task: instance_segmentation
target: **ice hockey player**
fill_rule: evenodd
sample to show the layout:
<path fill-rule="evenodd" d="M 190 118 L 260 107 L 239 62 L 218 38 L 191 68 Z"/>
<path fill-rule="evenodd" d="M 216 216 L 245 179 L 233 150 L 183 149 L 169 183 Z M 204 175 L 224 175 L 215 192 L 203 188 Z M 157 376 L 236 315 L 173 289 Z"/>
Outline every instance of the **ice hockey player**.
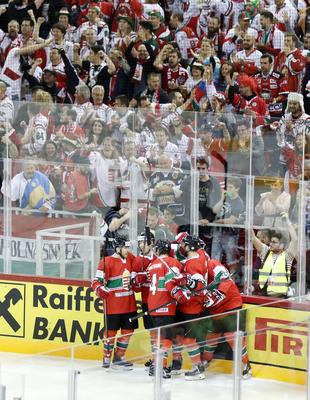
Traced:
<path fill-rule="evenodd" d="M 207 285 L 211 284 L 213 280 L 218 281 L 213 289 L 203 291 L 204 295 L 203 306 L 205 307 L 200 317 L 205 317 L 209 315 L 215 315 L 225 313 L 223 316 L 218 316 L 215 318 L 202 319 L 200 323 L 201 329 L 208 331 L 206 335 L 206 343 L 203 357 L 205 368 L 211 362 L 219 340 L 224 337 L 233 350 L 234 348 L 234 334 L 238 328 L 237 323 L 237 310 L 241 310 L 242 306 L 242 298 L 238 289 L 235 283 L 231 278 L 228 271 L 221 263 L 216 260 L 211 260 L 208 264 L 208 281 L 202 281 L 193 276 L 184 274 L 184 279 L 182 285 L 185 283 L 190 290 L 198 291 Z M 245 338 L 243 338 L 242 359 L 243 366 L 242 369 L 243 376 L 245 379 L 251 376 L 252 372 L 247 353 Z M 240 322 L 239 331 L 245 331 L 245 312 L 240 312 Z M 226 313 L 232 310 L 231 314 Z"/>
<path fill-rule="evenodd" d="M 188 300 L 188 296 L 186 291 L 171 281 L 175 276 L 179 275 L 182 264 L 177 260 L 169 256 L 171 249 L 171 243 L 166 240 L 158 240 L 155 245 L 155 253 L 158 258 L 149 264 L 147 270 L 148 280 L 150 284 L 148 300 L 148 310 L 155 310 L 150 312 L 153 321 L 154 327 L 160 327 L 175 323 L 176 304 L 175 302 L 169 305 L 162 307 L 161 306 L 171 301 L 175 300 L 180 304 Z M 161 329 L 161 346 L 166 352 L 172 348 L 174 333 L 171 328 Z M 165 354 L 163 365 L 163 378 L 171 378 L 170 371 L 167 367 L 167 354 Z M 155 372 L 154 361 L 149 370 L 149 375 L 153 376 Z"/>
<path fill-rule="evenodd" d="M 95 278 L 92 283 L 92 287 L 95 292 L 105 303 L 106 322 L 105 333 L 103 367 L 107 368 L 111 366 L 112 368 L 129 370 L 133 368 L 133 364 L 126 361 L 124 356 L 134 329 L 138 328 L 138 324 L 136 320 L 132 322 L 128 320 L 137 314 L 135 297 L 130 283 L 133 270 L 132 266 L 134 257 L 129 251 L 130 243 L 125 237 L 117 237 L 114 241 L 114 255 L 102 258 L 98 266 Z M 113 360 L 111 365 L 111 358 L 114 347 L 115 337 L 119 329 L 121 329 L 121 336 L 117 340 Z"/>
<path fill-rule="evenodd" d="M 192 370 L 185 372 L 185 380 L 196 380 L 205 378 L 204 371 L 204 367 L 201 362 L 200 347 L 196 339 L 196 333 L 199 323 L 195 322 L 192 323 L 184 321 L 188 321 L 199 318 L 200 315 L 203 309 L 203 293 L 189 297 L 188 301 L 177 305 L 176 322 L 185 322 L 178 330 L 179 334 L 177 337 L 177 341 L 182 343 L 182 344 L 187 350 L 193 366 Z M 186 258 L 183 262 L 183 277 L 185 274 L 190 283 L 192 279 L 195 284 L 195 280 L 204 281 L 207 275 L 207 265 L 204 254 L 202 255 L 197 252 L 202 249 L 201 248 L 200 238 L 188 234 L 183 240 L 184 252 Z M 175 351 L 173 357 L 173 361 L 171 369 L 171 373 L 173 374 L 180 370 L 180 361 L 177 361 Z M 184 282 L 183 278 L 181 278 L 182 282 L 178 283 L 187 286 L 188 282 Z M 177 277 L 174 277 L 174 283 L 178 281 Z"/>
<path fill-rule="evenodd" d="M 187 232 L 180 232 L 175 238 L 175 242 L 177 243 L 177 247 L 175 251 L 174 252 L 174 257 L 176 257 L 182 263 L 186 261 L 185 247 L 185 243 L 184 240 L 190 234 Z M 201 239 L 197 239 L 199 240 L 199 248 L 197 249 L 197 253 L 198 253 L 200 257 L 206 261 L 210 260 L 210 256 L 209 255 L 204 248 L 205 244 Z"/>
<path fill-rule="evenodd" d="M 143 232 L 137 237 L 138 247 L 141 253 L 137 256 L 136 256 L 133 262 L 133 271 L 132 284 L 135 292 L 141 292 L 142 308 L 142 312 L 148 312 L 148 307 L 149 283 L 147 279 L 146 271 L 150 263 L 154 261 L 157 257 L 154 253 L 155 238 L 152 232 Z M 143 316 L 144 329 L 153 329 L 153 324 L 152 317 L 147 314 Z M 154 335 L 154 331 L 152 330 L 150 331 L 151 339 L 151 347 L 153 352 Z M 148 369 L 152 360 L 148 360 L 145 365 Z"/>

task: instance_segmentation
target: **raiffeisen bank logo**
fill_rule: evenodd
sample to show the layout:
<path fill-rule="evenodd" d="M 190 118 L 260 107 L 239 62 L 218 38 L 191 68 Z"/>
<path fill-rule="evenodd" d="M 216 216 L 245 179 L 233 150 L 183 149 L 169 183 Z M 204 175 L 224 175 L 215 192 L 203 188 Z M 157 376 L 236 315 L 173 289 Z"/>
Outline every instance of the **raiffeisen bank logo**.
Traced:
<path fill-rule="evenodd" d="M 25 337 L 25 300 L 26 294 L 25 285 L 16 283 L 4 282 L 0 282 L 0 336 Z"/>
<path fill-rule="evenodd" d="M 256 333 L 254 346 L 255 350 L 271 353 L 276 353 L 279 355 L 288 355 L 297 357 L 301 357 L 305 356 L 306 352 L 308 329 L 308 325 L 307 323 L 269 318 L 256 317 L 255 326 Z"/>

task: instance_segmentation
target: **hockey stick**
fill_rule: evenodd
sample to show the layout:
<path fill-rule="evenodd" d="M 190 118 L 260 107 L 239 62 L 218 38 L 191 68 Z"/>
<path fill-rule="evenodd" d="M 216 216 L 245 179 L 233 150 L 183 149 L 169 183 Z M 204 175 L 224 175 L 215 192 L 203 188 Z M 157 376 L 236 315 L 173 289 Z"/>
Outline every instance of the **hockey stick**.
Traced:
<path fill-rule="evenodd" d="M 107 299 L 103 300 L 104 314 L 104 334 L 107 345 L 109 346 L 110 341 L 108 338 L 108 332 L 107 313 Z M 101 254 L 100 255 L 102 258 L 103 262 L 103 266 L 104 276 L 105 274 L 105 262 L 106 252 L 107 242 L 107 238 L 104 238 L 104 244 L 101 250 Z"/>
<path fill-rule="evenodd" d="M 147 199 L 147 202 L 145 220 L 144 236 L 143 245 L 143 253 L 145 248 L 146 242 L 149 246 L 151 244 L 150 229 L 150 227 L 148 225 L 149 204 L 150 202 L 150 191 L 151 183 L 150 185 L 151 169 L 152 167 L 149 158 L 146 158 L 149 167 L 149 171 L 150 175 L 148 179 Z M 144 272 L 144 254 L 142 254 L 142 261 L 141 272 Z"/>
<path fill-rule="evenodd" d="M 158 310 L 162 308 L 167 307 L 177 302 L 175 299 L 174 299 L 159 306 L 144 312 L 139 313 L 135 316 L 131 318 L 129 318 L 129 322 L 132 322 L 144 316 L 148 315 L 152 312 L 156 312 Z M 234 273 L 223 279 L 219 279 L 219 278 L 210 284 L 198 290 L 190 292 L 190 296 L 198 294 L 206 290 L 211 290 L 217 287 L 220 283 L 230 279 L 233 277 Z"/>

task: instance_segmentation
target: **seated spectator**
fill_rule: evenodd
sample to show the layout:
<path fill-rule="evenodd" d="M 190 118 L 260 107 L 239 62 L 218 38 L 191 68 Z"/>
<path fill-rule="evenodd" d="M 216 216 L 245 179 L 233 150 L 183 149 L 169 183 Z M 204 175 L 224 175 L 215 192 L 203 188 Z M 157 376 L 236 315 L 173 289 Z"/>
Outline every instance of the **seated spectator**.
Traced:
<path fill-rule="evenodd" d="M 255 235 L 254 231 L 252 231 L 253 244 L 256 249 L 261 260 L 261 264 L 262 266 L 259 272 L 259 287 L 262 295 L 265 295 L 275 297 L 287 297 L 289 293 L 290 277 L 292 264 L 297 252 L 297 237 L 296 232 L 292 224 L 289 220 L 287 213 L 283 212 L 281 217 L 284 221 L 282 225 L 289 229 L 290 241 L 289 246 L 285 250 L 285 239 L 281 233 L 273 233 L 271 234 L 269 246 L 260 241 Z"/>
<path fill-rule="evenodd" d="M 37 170 L 35 164 L 30 160 L 25 160 L 23 167 L 23 171 L 13 177 L 9 187 L 5 187 L 3 183 L 1 191 L 4 195 L 8 196 L 11 201 L 18 202 L 18 206 L 24 210 L 26 214 L 31 213 L 31 210 L 37 210 L 45 213 L 54 208 L 55 189 L 47 176 Z"/>
<path fill-rule="evenodd" d="M 284 227 L 286 226 L 285 222 L 281 216 L 282 213 L 288 213 L 291 203 L 291 195 L 283 190 L 283 181 L 279 179 L 272 182 L 270 186 L 272 191 L 268 192 L 261 193 L 259 202 L 255 207 L 256 215 L 263 217 L 262 225 L 266 227 Z"/>

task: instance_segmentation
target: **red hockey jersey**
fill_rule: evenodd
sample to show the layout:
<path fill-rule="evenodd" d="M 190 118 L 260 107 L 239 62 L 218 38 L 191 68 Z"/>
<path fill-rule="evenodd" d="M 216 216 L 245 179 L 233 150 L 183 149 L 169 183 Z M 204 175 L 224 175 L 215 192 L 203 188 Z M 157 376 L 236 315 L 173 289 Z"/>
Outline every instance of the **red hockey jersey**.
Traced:
<path fill-rule="evenodd" d="M 150 264 L 151 263 L 156 260 L 157 256 L 153 255 L 151 257 L 139 255 L 134 259 L 133 264 L 133 271 L 137 273 L 145 272 Z M 145 282 L 147 283 L 142 284 L 141 291 L 142 303 L 145 304 L 148 302 L 149 288 L 149 282 Z"/>
<path fill-rule="evenodd" d="M 150 315 L 155 316 L 168 316 L 166 315 L 174 316 L 176 311 L 176 303 L 174 303 L 164 307 L 160 307 L 160 306 L 173 300 L 170 293 L 175 285 L 170 282 L 173 277 L 179 272 L 182 267 L 181 263 L 177 260 L 168 256 L 160 257 L 155 260 L 149 265 L 147 270 L 149 274 L 150 283 L 148 301 L 148 309 L 150 310 L 159 307 L 155 312 L 150 312 Z"/>
<path fill-rule="evenodd" d="M 198 254 L 198 255 L 189 259 L 185 261 L 183 273 L 189 274 L 195 278 L 204 280 L 207 276 L 207 264 L 206 259 L 204 254 Z M 191 296 L 189 300 L 182 304 L 178 305 L 179 311 L 185 314 L 200 314 L 203 308 L 203 294 L 195 296 Z"/>
<path fill-rule="evenodd" d="M 134 256 L 131 254 L 124 260 L 115 254 L 101 260 L 97 268 L 96 275 L 92 283 L 92 287 L 95 291 L 100 286 L 105 285 L 110 291 L 109 295 L 106 301 L 106 311 L 108 315 L 115 314 L 122 314 L 137 311 L 135 297 L 132 288 L 128 290 L 123 287 L 123 275 L 126 268 L 132 274 Z"/>

